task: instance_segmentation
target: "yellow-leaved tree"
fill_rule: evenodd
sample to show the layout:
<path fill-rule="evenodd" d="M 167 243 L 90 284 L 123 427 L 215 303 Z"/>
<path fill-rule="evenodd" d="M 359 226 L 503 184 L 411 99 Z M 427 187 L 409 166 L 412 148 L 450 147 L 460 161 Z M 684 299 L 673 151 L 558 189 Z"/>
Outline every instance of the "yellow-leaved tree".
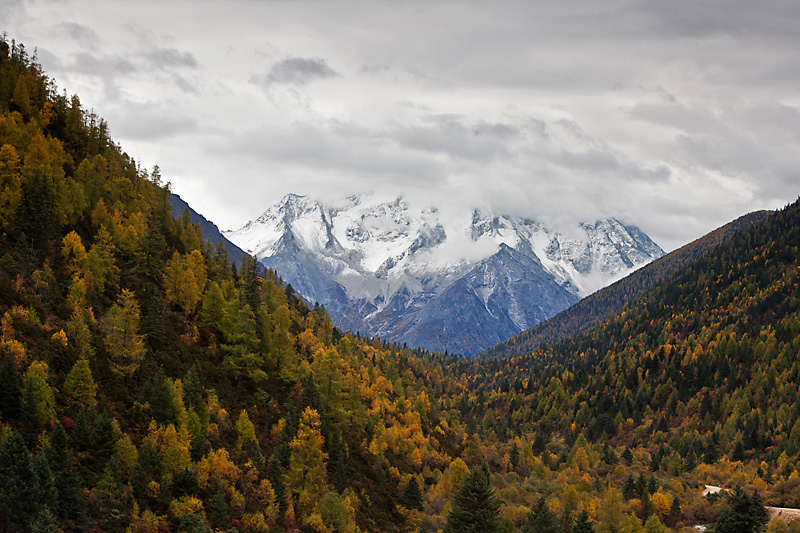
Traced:
<path fill-rule="evenodd" d="M 318 503 L 328 491 L 326 480 L 326 466 L 327 455 L 323 449 L 323 437 L 320 431 L 321 423 L 320 417 L 317 411 L 307 407 L 302 414 L 297 435 L 290 445 L 291 456 L 287 479 L 288 485 L 295 499 L 295 511 L 298 516 L 310 516 L 314 511 Z"/>
<path fill-rule="evenodd" d="M 92 375 L 88 360 L 82 356 L 75 364 L 68 375 L 64 385 L 64 389 L 67 397 L 75 407 L 83 407 L 89 411 L 97 405 L 96 395 L 97 387 Z"/>
<path fill-rule="evenodd" d="M 194 249 L 190 254 L 182 255 L 176 251 L 167 265 L 164 280 L 167 299 L 181 307 L 185 314 L 189 314 L 194 312 L 203 294 L 207 281 L 207 271 L 204 259 L 200 251 Z"/>
<path fill-rule="evenodd" d="M 136 371 L 143 360 L 145 354 L 144 335 L 139 334 L 140 310 L 133 291 L 122 290 L 118 300 L 107 313 L 102 325 L 106 347 L 109 353 L 112 369 L 115 373 L 128 377 Z"/>

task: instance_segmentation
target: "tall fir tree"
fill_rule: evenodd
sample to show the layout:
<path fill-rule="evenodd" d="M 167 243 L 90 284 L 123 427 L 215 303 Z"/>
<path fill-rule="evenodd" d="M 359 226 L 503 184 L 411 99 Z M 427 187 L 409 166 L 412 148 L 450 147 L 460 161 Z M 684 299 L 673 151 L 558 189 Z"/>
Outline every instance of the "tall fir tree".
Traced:
<path fill-rule="evenodd" d="M 66 435 L 61 424 L 56 424 L 52 432 L 45 452 L 53 477 L 53 483 L 55 500 L 53 512 L 57 518 L 70 520 L 79 527 L 84 521 L 86 516 L 86 504 L 84 496 L 80 489 L 80 484 L 73 465 L 72 455 L 69 449 Z"/>
<path fill-rule="evenodd" d="M 498 516 L 501 502 L 494 496 L 494 491 L 490 486 L 488 469 L 485 464 L 471 470 L 459 488 L 454 498 L 452 510 L 448 515 L 444 529 L 444 533 L 493 533 L 497 531 L 499 526 Z"/>
<path fill-rule="evenodd" d="M 25 526 L 33 521 L 40 510 L 41 506 L 38 499 L 39 489 L 35 472 L 24 439 L 16 430 L 12 430 L 0 446 L 0 523 L 5 525 L 4 529 L 15 528 L 23 530 Z"/>
<path fill-rule="evenodd" d="M 558 524 L 555 516 L 548 506 L 543 495 L 531 509 L 529 513 L 522 531 L 524 533 L 561 533 L 561 528 Z"/>
<path fill-rule="evenodd" d="M 7 354 L 4 358 L 2 366 L 0 369 L 0 413 L 5 421 L 15 420 L 20 416 L 21 401 L 22 379 L 17 370 L 15 359 L 12 355 Z"/>

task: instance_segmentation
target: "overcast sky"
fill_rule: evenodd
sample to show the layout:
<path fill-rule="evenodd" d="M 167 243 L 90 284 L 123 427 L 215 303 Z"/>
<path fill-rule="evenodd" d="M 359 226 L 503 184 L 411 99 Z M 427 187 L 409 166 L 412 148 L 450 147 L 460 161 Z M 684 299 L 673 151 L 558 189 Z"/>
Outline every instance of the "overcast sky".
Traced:
<path fill-rule="evenodd" d="M 322 197 L 376 191 L 465 208 L 490 207 L 506 213 L 558 221 L 613 216 L 638 226 L 669 251 L 740 215 L 758 209 L 781 207 L 800 195 L 800 5 L 799 1 L 705 0 L 601 1 L 259 0 L 0 0 L 0 30 L 38 52 L 39 62 L 58 85 L 108 121 L 114 141 L 149 169 L 157 163 L 177 193 L 223 229 L 236 229 L 291 192 Z"/>

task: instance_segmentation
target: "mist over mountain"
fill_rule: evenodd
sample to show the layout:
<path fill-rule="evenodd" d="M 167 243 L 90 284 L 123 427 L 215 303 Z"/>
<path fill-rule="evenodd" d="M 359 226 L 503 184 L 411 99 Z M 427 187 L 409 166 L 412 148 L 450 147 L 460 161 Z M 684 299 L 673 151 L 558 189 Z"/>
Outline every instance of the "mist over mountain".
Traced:
<path fill-rule="evenodd" d="M 536 220 L 476 209 L 447 214 L 434 207 L 418 207 L 400 197 L 388 201 L 371 195 L 352 196 L 340 201 L 321 202 L 304 196 L 291 194 L 237 231 L 224 232 L 226 237 L 277 273 L 307 300 L 325 305 L 337 327 L 432 350 L 473 355 L 564 310 L 587 295 L 663 255 L 664 251 L 639 229 L 612 218 L 577 224 L 557 231 Z"/>

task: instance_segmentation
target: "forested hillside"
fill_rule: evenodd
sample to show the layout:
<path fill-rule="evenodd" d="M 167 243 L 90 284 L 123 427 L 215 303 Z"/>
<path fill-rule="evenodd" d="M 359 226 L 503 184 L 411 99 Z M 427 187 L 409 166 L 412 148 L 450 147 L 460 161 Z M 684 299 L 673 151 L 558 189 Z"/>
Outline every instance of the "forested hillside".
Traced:
<path fill-rule="evenodd" d="M 716 521 L 726 503 L 701 496 L 701 483 L 744 487 L 744 494 L 786 506 L 800 506 L 799 291 L 800 205 L 793 205 L 733 239 L 648 290 L 607 321 L 584 334 L 518 358 L 488 361 L 460 359 L 388 344 L 335 330 L 324 308 L 308 305 L 272 271 L 263 272 L 246 256 L 239 268 L 185 216 L 171 216 L 168 190 L 157 170 L 142 169 L 111 140 L 107 124 L 54 87 L 22 45 L 0 41 L 0 327 L 0 531 L 460 531 L 660 531 Z"/>
<path fill-rule="evenodd" d="M 654 285 L 736 234 L 762 222 L 770 213 L 766 211 L 758 211 L 743 216 L 684 246 L 650 263 L 615 283 L 592 294 L 548 320 L 541 323 L 502 342 L 481 354 L 486 357 L 509 357 L 530 352 L 542 345 L 559 341 L 579 334 L 610 316 L 651 286 Z"/>

